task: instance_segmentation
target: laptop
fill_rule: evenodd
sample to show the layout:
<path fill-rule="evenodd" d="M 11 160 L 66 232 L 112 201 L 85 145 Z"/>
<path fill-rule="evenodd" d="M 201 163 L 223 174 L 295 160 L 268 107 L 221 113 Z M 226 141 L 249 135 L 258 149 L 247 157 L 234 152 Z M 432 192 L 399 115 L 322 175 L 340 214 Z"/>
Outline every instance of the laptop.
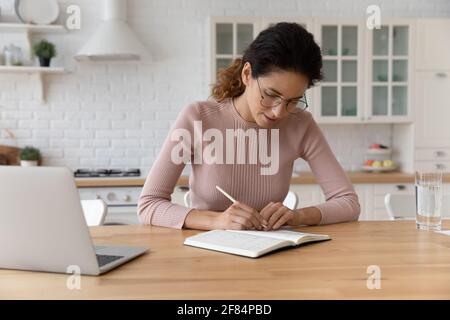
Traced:
<path fill-rule="evenodd" d="M 81 203 L 72 172 L 66 167 L 36 167 L 0 166 L 0 268 L 65 273 L 79 272 L 85 275 L 100 275 L 146 252 L 149 248 L 139 247 L 117 246 L 94 246 L 82 210 Z"/>

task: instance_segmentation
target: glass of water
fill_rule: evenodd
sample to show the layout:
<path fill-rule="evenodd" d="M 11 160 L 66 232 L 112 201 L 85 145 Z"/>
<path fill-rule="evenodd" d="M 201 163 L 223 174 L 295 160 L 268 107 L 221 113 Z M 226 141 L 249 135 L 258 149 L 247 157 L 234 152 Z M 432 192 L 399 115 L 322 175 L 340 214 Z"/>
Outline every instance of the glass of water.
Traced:
<path fill-rule="evenodd" d="M 416 206 L 416 224 L 418 229 L 423 230 L 441 230 L 441 218 L 442 196 L 442 171 L 422 170 L 418 170 L 415 174 L 415 184 Z"/>

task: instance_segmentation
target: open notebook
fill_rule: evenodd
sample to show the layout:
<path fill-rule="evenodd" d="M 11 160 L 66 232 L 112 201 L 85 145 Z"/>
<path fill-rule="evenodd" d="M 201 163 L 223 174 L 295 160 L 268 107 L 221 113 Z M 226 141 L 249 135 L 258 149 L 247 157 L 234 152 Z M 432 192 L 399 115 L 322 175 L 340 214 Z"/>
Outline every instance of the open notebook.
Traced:
<path fill-rule="evenodd" d="M 249 231 L 227 230 L 213 230 L 186 238 L 184 244 L 186 245 L 224 252 L 255 258 L 275 250 L 286 247 L 299 245 L 310 242 L 322 241 L 332 239 L 327 235 L 323 235 L 297 232 L 288 230 L 266 231 Z"/>

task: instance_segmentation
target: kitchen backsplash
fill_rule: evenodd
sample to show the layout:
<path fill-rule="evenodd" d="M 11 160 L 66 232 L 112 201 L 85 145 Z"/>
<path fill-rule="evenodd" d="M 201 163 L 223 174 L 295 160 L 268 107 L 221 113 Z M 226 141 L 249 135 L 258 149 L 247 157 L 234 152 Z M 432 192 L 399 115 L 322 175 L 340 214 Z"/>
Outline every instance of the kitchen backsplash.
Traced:
<path fill-rule="evenodd" d="M 32 145 L 41 149 L 45 165 L 66 165 L 72 168 L 86 167 L 90 168 L 109 167 L 140 167 L 145 173 L 150 168 L 168 132 L 170 126 L 180 109 L 193 101 L 206 99 L 209 95 L 208 16 L 234 16 L 271 15 L 274 11 L 279 16 L 293 16 L 364 17 L 368 4 L 380 4 L 384 17 L 450 17 L 450 3 L 446 0 L 423 1 L 411 0 L 393 3 L 389 0 L 375 1 L 349 0 L 345 1 L 273 0 L 138 0 L 128 0 L 128 22 L 152 54 L 152 60 L 143 64 L 118 64 L 76 63 L 72 57 L 100 22 L 102 17 L 101 6 L 87 6 L 92 0 L 59 1 L 63 8 L 71 4 L 79 4 L 82 14 L 82 29 L 62 35 L 45 36 L 57 44 L 58 56 L 53 63 L 64 67 L 69 71 L 65 74 L 47 76 L 45 81 L 47 104 L 42 104 L 36 101 L 38 90 L 33 78 L 25 74 L 0 74 L 0 144 L 19 146 Z M 323 130 L 340 163 L 348 170 L 358 170 L 364 159 L 364 151 L 371 142 L 378 142 L 389 145 L 392 141 L 392 126 L 387 124 L 372 125 L 321 125 Z M 307 169 L 307 165 L 299 161 L 295 169 Z M 8 1 L 0 0 L 0 6 Z"/>

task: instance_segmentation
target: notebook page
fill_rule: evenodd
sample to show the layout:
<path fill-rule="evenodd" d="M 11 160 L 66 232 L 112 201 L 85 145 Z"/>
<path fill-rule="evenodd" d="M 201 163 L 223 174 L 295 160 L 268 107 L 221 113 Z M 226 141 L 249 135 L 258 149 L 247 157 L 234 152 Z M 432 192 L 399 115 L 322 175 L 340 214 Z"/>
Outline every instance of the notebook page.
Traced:
<path fill-rule="evenodd" d="M 205 243 L 216 246 L 220 249 L 221 248 L 227 248 L 250 251 L 255 252 L 259 252 L 271 247 L 276 246 L 283 242 L 278 239 L 271 238 L 267 237 L 262 237 L 250 234 L 245 234 L 230 232 L 223 230 L 214 230 L 208 232 L 202 233 L 195 236 L 189 237 L 186 242 L 189 244 L 189 242 L 201 243 Z"/>
<path fill-rule="evenodd" d="M 228 230 L 236 233 L 252 235 L 267 237 L 278 239 L 291 241 L 296 242 L 300 239 L 308 237 L 312 237 L 314 237 L 312 238 L 324 236 L 322 235 L 305 233 L 294 231 L 285 230 L 267 231 L 254 231 L 234 230 Z"/>

